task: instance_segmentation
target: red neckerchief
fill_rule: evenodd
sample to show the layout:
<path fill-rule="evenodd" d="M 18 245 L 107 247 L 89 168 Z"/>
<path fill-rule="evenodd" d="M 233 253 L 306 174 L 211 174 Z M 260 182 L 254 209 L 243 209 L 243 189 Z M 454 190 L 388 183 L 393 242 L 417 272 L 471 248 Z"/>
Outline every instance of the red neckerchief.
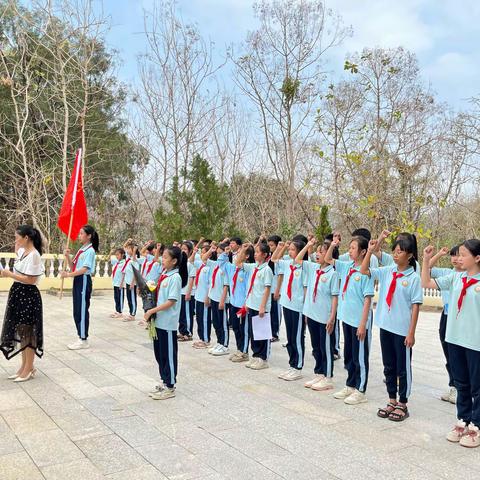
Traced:
<path fill-rule="evenodd" d="M 198 287 L 199 280 L 200 274 L 202 270 L 206 265 L 204 264 L 202 264 L 199 268 L 196 273 L 195 280 L 195 287 Z"/>
<path fill-rule="evenodd" d="M 396 272 L 392 272 L 392 278 L 386 298 L 386 302 L 390 310 L 393 298 L 394 293 L 395 293 L 397 282 L 397 278 L 401 278 L 405 275 L 402 273 Z"/>
<path fill-rule="evenodd" d="M 349 272 L 346 278 L 342 293 L 342 299 L 344 298 L 349 282 L 351 277 L 357 270 L 353 268 L 350 268 Z"/>
<path fill-rule="evenodd" d="M 232 295 L 234 294 L 236 287 L 239 272 L 241 269 L 241 267 L 236 267 L 236 269 L 232 279 Z"/>
<path fill-rule="evenodd" d="M 318 285 L 321 275 L 322 275 L 326 272 L 322 270 L 317 270 L 316 273 L 316 278 L 314 287 L 313 298 L 314 303 L 316 300 Z"/>
<path fill-rule="evenodd" d="M 462 289 L 457 302 L 458 311 L 457 316 L 460 311 L 462 307 L 463 301 L 469 287 L 477 283 L 478 283 L 478 279 L 472 278 L 471 279 L 467 281 L 467 277 L 462 277 L 462 282 L 463 284 Z"/>
<path fill-rule="evenodd" d="M 80 249 L 76 254 L 72 262 L 72 272 L 75 272 L 78 261 L 81 254 L 92 248 L 92 245 L 90 245 L 84 250 Z"/>

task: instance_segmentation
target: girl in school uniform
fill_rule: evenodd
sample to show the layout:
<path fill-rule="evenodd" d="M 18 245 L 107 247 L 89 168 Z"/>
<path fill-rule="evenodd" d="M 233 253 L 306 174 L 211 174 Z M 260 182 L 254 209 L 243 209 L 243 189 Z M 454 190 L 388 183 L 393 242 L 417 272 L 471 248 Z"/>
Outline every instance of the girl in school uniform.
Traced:
<path fill-rule="evenodd" d="M 188 276 L 188 280 L 186 285 L 182 289 L 181 311 L 180 312 L 178 340 L 182 342 L 193 340 L 193 323 L 195 307 L 194 285 L 196 273 L 194 265 L 190 262 L 187 263 Z M 190 241 L 184 241 L 181 245 L 181 250 L 187 255 L 188 259 L 192 254 L 194 247 Z"/>
<path fill-rule="evenodd" d="M 446 327 L 448 314 L 448 306 L 450 294 L 449 290 L 441 290 L 441 294 L 443 306 L 442 312 L 440 317 L 439 330 L 439 336 L 446 363 L 446 368 L 449 379 L 449 390 L 445 393 L 441 395 L 440 400 L 455 404 L 457 394 L 452 374 L 449 360 L 448 347 L 447 343 L 445 341 Z M 463 271 L 459 263 L 459 245 L 451 247 L 450 251 L 445 247 L 439 250 L 437 254 L 433 256 L 430 262 L 431 278 L 434 279 L 451 274 L 453 272 L 461 272 Z M 450 254 L 450 261 L 453 268 L 445 268 L 435 267 L 435 266 L 439 259 L 448 254 Z"/>
<path fill-rule="evenodd" d="M 249 278 L 246 301 L 243 311 L 248 311 L 249 337 L 253 354 L 253 358 L 246 363 L 245 366 L 254 370 L 259 370 L 269 368 L 268 359 L 270 351 L 270 340 L 255 340 L 253 334 L 253 317 L 257 316 L 261 319 L 265 317 L 265 314 L 270 312 L 271 302 L 270 291 L 273 277 L 273 273 L 266 261 L 269 255 L 270 250 L 266 242 L 260 242 L 255 246 L 254 253 L 255 264 L 244 263 L 247 257 L 247 249 L 251 244 L 243 244 L 241 249 L 236 258 L 236 266 L 243 267 L 249 274 Z"/>
<path fill-rule="evenodd" d="M 21 353 L 21 365 L 15 374 L 7 378 L 17 383 L 27 381 L 35 377 L 36 370 L 34 366 L 35 355 L 41 358 L 43 354 L 43 311 L 41 295 L 37 285 L 45 270 L 41 257 L 43 244 L 40 232 L 32 226 L 22 225 L 15 230 L 15 251 L 17 255 L 12 272 L 8 269 L 0 269 L 0 277 L 10 278 L 14 281 L 9 292 L 0 339 L 0 349 L 8 360 Z"/>
<path fill-rule="evenodd" d="M 170 247 L 164 250 L 162 259 L 164 269 L 158 281 L 157 288 L 157 306 L 147 311 L 144 316 L 146 321 L 154 321 L 155 325 L 157 338 L 153 339 L 154 354 L 159 367 L 160 377 L 163 383 L 150 392 L 150 397 L 156 400 L 164 400 L 174 397 L 178 364 L 178 351 L 177 334 L 181 305 L 181 290 L 188 282 L 187 255 L 178 247 Z M 150 318 L 155 315 L 154 319 Z"/>
<path fill-rule="evenodd" d="M 249 342 L 248 327 L 248 322 L 246 314 L 242 314 L 242 309 L 246 301 L 249 275 L 243 266 L 236 266 L 229 262 L 229 256 L 226 251 L 218 256 L 218 264 L 225 273 L 229 287 L 229 321 L 235 336 L 237 351 L 229 356 L 230 361 L 237 363 L 244 362 L 249 360 L 248 347 Z M 254 263 L 254 249 L 250 244 L 246 250 L 246 258 L 244 263 Z"/>
<path fill-rule="evenodd" d="M 280 298 L 283 279 L 283 275 L 278 275 L 276 266 L 274 262 L 272 262 L 270 257 L 269 261 L 269 265 L 274 275 L 271 288 L 271 316 L 272 338 L 272 342 L 276 342 L 279 341 L 279 334 L 282 317 L 282 307 L 279 302 Z M 270 250 L 270 256 L 277 250 L 278 243 L 282 241 L 280 236 L 276 235 L 270 235 L 267 240 Z"/>
<path fill-rule="evenodd" d="M 334 343 L 332 338 L 335 322 L 338 303 L 339 287 L 339 277 L 333 266 L 325 261 L 325 256 L 331 242 L 327 241 L 318 246 L 314 262 L 303 260 L 310 249 L 314 247 L 316 240 L 311 238 L 308 243 L 298 254 L 295 260 L 297 264 L 302 264 L 304 285 L 307 289 L 303 309 L 303 313 L 307 319 L 312 347 L 312 353 L 315 360 L 314 378 L 306 382 L 304 386 L 316 391 L 324 391 L 333 389 Z M 338 248 L 331 253 L 334 259 L 338 259 Z"/>
<path fill-rule="evenodd" d="M 379 289 L 375 320 L 376 325 L 380 328 L 380 340 L 386 387 L 389 399 L 386 407 L 378 409 L 377 416 L 398 422 L 404 421 L 409 417 L 408 398 L 411 392 L 412 375 L 411 362 L 412 348 L 415 343 L 415 334 L 420 306 L 423 302 L 423 295 L 420 279 L 416 271 L 416 261 L 414 255 L 416 248 L 416 241 L 413 234 L 395 241 L 392 247 L 394 265 L 375 268 L 370 268 L 370 258 L 377 248 L 377 240 L 370 241 L 368 250 L 362 262 L 361 273 L 368 276 L 379 283 Z"/>
<path fill-rule="evenodd" d="M 89 332 L 89 314 L 90 300 L 92 292 L 92 283 L 91 274 L 95 273 L 96 257 L 96 253 L 99 247 L 99 238 L 97 233 L 91 225 L 86 225 L 80 229 L 78 238 L 82 246 L 72 259 L 69 248 L 64 251 L 65 260 L 71 272 L 63 271 L 60 276 L 64 278 L 69 278 L 73 277 L 73 288 L 72 292 L 73 300 L 73 314 L 78 336 L 78 340 L 68 346 L 69 349 L 74 350 L 89 348 L 88 338 Z"/>
<path fill-rule="evenodd" d="M 304 289 L 302 271 L 302 265 L 295 261 L 298 254 L 305 246 L 304 242 L 294 240 L 285 244 L 280 242 L 271 259 L 276 264 L 279 273 L 282 273 L 284 278 L 281 292 L 280 303 L 283 308 L 283 313 L 287 336 L 287 349 L 289 356 L 289 369 L 279 374 L 278 378 L 288 381 L 298 380 L 302 378 L 302 370 L 304 362 L 305 342 L 305 324 L 303 312 L 304 298 Z M 284 259 L 284 255 L 288 248 L 288 260 Z M 308 259 L 308 255 L 303 259 Z"/>
<path fill-rule="evenodd" d="M 222 242 L 217 246 L 214 242 L 208 251 L 202 255 L 202 260 L 210 270 L 210 285 L 208 295 L 211 311 L 212 323 L 214 327 L 217 338 L 217 344 L 207 351 L 214 356 L 221 356 L 230 354 L 228 347 L 229 343 L 228 308 L 227 309 L 228 302 L 228 287 L 227 278 L 224 271 L 216 261 L 217 255 L 224 253 L 228 245 Z"/>
<path fill-rule="evenodd" d="M 158 274 L 159 275 L 157 263 L 160 267 L 161 272 L 161 263 L 159 264 L 159 260 L 162 258 L 164 248 L 161 243 L 154 244 L 150 243 L 141 250 L 145 254 L 140 253 L 141 257 L 138 259 L 138 263 L 142 277 L 147 281 Z M 154 268 L 155 270 L 152 276 L 151 272 Z"/>
<path fill-rule="evenodd" d="M 123 266 L 121 272 L 124 276 L 124 283 L 126 287 L 126 293 L 129 310 L 129 314 L 124 317 L 123 322 L 134 321 L 135 319 L 137 308 L 137 289 L 133 271 L 133 268 L 139 268 L 138 259 L 138 245 L 130 238 L 124 245 L 126 256 L 125 264 Z"/>
<path fill-rule="evenodd" d="M 123 318 L 123 309 L 125 294 L 125 290 L 123 285 L 124 281 L 124 275 L 122 271 L 125 261 L 126 256 L 124 248 L 118 248 L 114 251 L 115 259 L 111 259 L 112 271 L 112 281 L 114 290 L 114 294 L 115 312 L 110 315 L 111 318 Z"/>
<path fill-rule="evenodd" d="M 206 349 L 210 348 L 211 332 L 211 310 L 208 295 L 210 284 L 210 269 L 201 259 L 201 255 L 206 253 L 210 247 L 210 243 L 200 243 L 201 249 L 201 254 L 198 251 L 198 245 L 193 250 L 189 260 L 194 265 L 196 272 L 194 281 L 195 291 L 195 308 L 197 327 L 197 333 L 200 339 L 192 344 L 193 348 L 200 349 Z"/>
<path fill-rule="evenodd" d="M 325 262 L 334 264 L 340 278 L 340 293 L 339 297 L 338 318 L 342 321 L 344 337 L 344 359 L 345 367 L 348 373 L 346 384 L 344 388 L 334 394 L 334 398 L 343 399 L 346 404 L 353 405 L 363 403 L 367 401 L 365 393 L 367 387 L 369 370 L 369 354 L 371 335 L 371 301 L 374 294 L 373 282 L 371 278 L 360 273 L 360 267 L 368 248 L 368 240 L 363 237 L 356 237 L 351 240 L 349 247 L 349 253 L 350 261 L 334 260 L 332 255 L 339 242 L 338 236 L 335 234 L 325 257 Z"/>
<path fill-rule="evenodd" d="M 424 251 L 422 274 L 422 287 L 450 291 L 450 295 L 445 339 L 448 345 L 450 363 L 455 386 L 457 390 L 457 422 L 454 428 L 447 434 L 447 440 L 471 448 L 480 446 L 480 285 L 480 239 L 471 239 L 464 242 L 459 248 L 459 264 L 464 271 L 451 273 L 433 280 L 430 275 L 429 262 L 433 255 L 433 246 L 428 246 Z"/>

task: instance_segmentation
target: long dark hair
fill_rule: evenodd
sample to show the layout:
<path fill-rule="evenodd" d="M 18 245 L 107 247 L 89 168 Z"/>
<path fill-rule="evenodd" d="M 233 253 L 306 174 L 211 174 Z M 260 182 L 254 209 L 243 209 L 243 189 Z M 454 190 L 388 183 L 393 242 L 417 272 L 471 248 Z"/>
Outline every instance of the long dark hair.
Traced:
<path fill-rule="evenodd" d="M 24 238 L 27 237 L 32 241 L 34 247 L 41 255 L 43 252 L 43 241 L 39 230 L 29 225 L 21 225 L 17 227 L 16 232 L 19 235 Z"/>
<path fill-rule="evenodd" d="M 187 265 L 188 259 L 186 253 L 182 251 L 180 247 L 175 246 L 171 246 L 166 248 L 172 259 L 176 260 L 176 268 L 178 268 L 179 274 L 181 278 L 182 282 L 182 288 L 186 286 L 188 281 L 188 269 Z"/>
<path fill-rule="evenodd" d="M 90 225 L 86 224 L 82 228 L 87 235 L 90 235 L 90 241 L 95 252 L 98 252 L 99 248 L 99 238 L 98 234 L 94 228 Z"/>
<path fill-rule="evenodd" d="M 415 253 L 417 253 L 417 246 L 416 237 L 411 234 L 402 234 L 394 243 L 392 247 L 393 252 L 398 245 L 401 251 L 408 253 L 412 255 L 409 260 L 409 265 L 413 267 L 416 271 L 416 260 Z"/>
<path fill-rule="evenodd" d="M 409 251 L 408 253 L 412 253 L 415 260 L 416 261 L 418 261 L 418 251 L 417 240 L 415 235 L 407 232 L 402 232 L 397 235 L 395 241 L 397 241 L 401 239 L 407 239 L 407 241 L 411 242 L 412 246 L 410 247 L 414 250 L 411 252 Z"/>

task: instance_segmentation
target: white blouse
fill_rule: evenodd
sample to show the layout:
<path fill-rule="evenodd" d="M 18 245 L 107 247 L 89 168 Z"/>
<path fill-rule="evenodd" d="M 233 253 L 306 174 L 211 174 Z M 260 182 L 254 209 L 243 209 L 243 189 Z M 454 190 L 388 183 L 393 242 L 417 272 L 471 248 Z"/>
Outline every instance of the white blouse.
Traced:
<path fill-rule="evenodd" d="M 35 282 L 35 286 L 39 282 L 42 275 L 44 274 L 45 270 L 41 257 L 40 253 L 36 250 L 34 250 L 28 254 L 25 255 L 25 250 L 22 248 L 17 251 L 17 258 L 14 264 L 14 272 L 20 274 L 37 277 Z"/>

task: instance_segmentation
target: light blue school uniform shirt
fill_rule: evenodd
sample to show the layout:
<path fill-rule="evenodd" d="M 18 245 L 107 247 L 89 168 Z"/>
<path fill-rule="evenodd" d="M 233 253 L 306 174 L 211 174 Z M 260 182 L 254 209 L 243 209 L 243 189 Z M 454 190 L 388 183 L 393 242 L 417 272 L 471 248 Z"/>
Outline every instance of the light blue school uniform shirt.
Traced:
<path fill-rule="evenodd" d="M 152 282 L 157 283 L 163 269 L 161 263 L 157 262 L 155 262 L 152 266 L 149 272 L 146 271 L 149 269 L 149 265 L 147 265 L 147 269 L 145 272 L 145 277 L 144 277 L 146 282 Z"/>
<path fill-rule="evenodd" d="M 201 271 L 198 278 L 198 285 L 196 286 L 195 295 L 196 300 L 204 303 L 207 297 L 209 292 L 210 282 L 210 269 L 206 264 L 202 269 L 203 262 L 200 260 L 195 260 L 194 265 L 196 269 L 196 275 L 197 275 L 201 267 Z"/>
<path fill-rule="evenodd" d="M 456 269 L 450 268 L 433 267 L 431 270 L 431 278 L 436 279 L 450 274 L 456 271 L 454 270 Z M 448 314 L 448 308 L 450 293 L 448 290 L 442 290 L 440 291 L 445 314 Z"/>
<path fill-rule="evenodd" d="M 189 262 L 187 264 L 187 276 L 188 274 L 187 284 L 182 289 L 181 293 L 184 295 L 187 293 L 188 289 L 188 284 L 191 278 L 195 278 L 196 274 L 196 270 L 193 264 Z M 193 284 L 191 293 L 193 297 L 194 284 Z"/>
<path fill-rule="evenodd" d="M 394 265 L 395 263 L 392 255 L 386 252 L 382 251 L 381 254 L 380 262 L 381 266 L 387 266 Z M 416 268 L 415 272 L 420 276 L 420 265 L 417 260 L 416 263 Z M 378 259 L 374 256 L 371 257 L 377 259 L 377 263 L 378 263 Z"/>
<path fill-rule="evenodd" d="M 227 278 L 224 270 L 220 268 L 220 266 L 217 261 L 207 260 L 207 265 L 210 269 L 210 275 L 209 298 L 216 302 L 220 302 L 224 287 L 229 285 L 228 284 Z M 217 267 L 218 267 L 215 279 L 215 284 L 213 284 L 213 276 Z M 225 299 L 225 303 L 228 303 L 228 294 Z"/>
<path fill-rule="evenodd" d="M 304 296 L 304 287 L 302 265 L 296 264 L 292 258 L 288 256 L 288 260 L 284 259 L 278 261 L 277 264 L 278 270 L 283 276 L 283 281 L 281 289 L 281 294 L 279 302 L 281 306 L 296 312 L 303 312 Z M 287 290 L 291 272 L 290 266 L 295 267 L 292 284 L 291 286 L 292 292 L 291 300 L 287 294 Z"/>
<path fill-rule="evenodd" d="M 251 309 L 258 311 L 259 310 L 266 287 L 271 287 L 273 277 L 273 273 L 271 269 L 268 265 L 268 263 L 264 263 L 259 266 L 256 264 L 244 263 L 243 268 L 249 273 L 250 277 L 247 283 L 247 294 L 246 306 Z M 248 291 L 250 287 L 251 280 L 254 273 L 255 268 L 258 268 L 250 295 L 248 295 Z M 270 312 L 271 304 L 271 295 L 269 295 L 265 307 L 265 312 Z"/>
<path fill-rule="evenodd" d="M 155 322 L 156 329 L 158 328 L 169 331 L 175 331 L 178 327 L 181 305 L 181 293 L 182 283 L 180 275 L 178 273 L 178 268 L 165 273 L 168 276 L 162 281 L 158 290 L 157 299 L 157 307 L 169 300 L 173 300 L 175 302 L 172 307 L 163 311 L 157 312 Z"/>
<path fill-rule="evenodd" d="M 478 274 L 472 277 L 468 277 L 466 272 L 452 272 L 451 274 L 434 279 L 440 290 L 450 291 L 449 306 L 446 331 L 446 342 L 461 346 L 476 351 L 480 351 L 480 274 Z M 458 300 L 463 287 L 463 283 L 462 278 L 476 278 L 479 282 L 469 287 L 464 298 L 460 312 L 458 312 Z"/>
<path fill-rule="evenodd" d="M 127 256 L 126 263 L 126 267 L 124 264 L 125 283 L 129 285 L 133 282 L 134 277 L 133 268 L 134 266 L 138 271 L 139 267 L 138 262 L 136 258 L 134 259 L 131 257 Z M 127 263 L 128 260 L 128 265 Z"/>
<path fill-rule="evenodd" d="M 325 324 L 329 321 L 332 305 L 332 298 L 339 295 L 339 276 L 333 266 L 329 266 L 322 269 L 320 265 L 316 262 L 307 261 L 303 261 L 303 274 L 304 286 L 307 288 L 303 310 L 303 314 L 314 321 Z M 317 277 L 317 271 L 323 270 L 324 272 L 319 278 L 316 296 L 314 300 L 315 285 Z"/>
<path fill-rule="evenodd" d="M 397 278 L 396 283 L 396 288 L 394 292 L 390 309 L 386 303 L 386 299 L 393 277 L 393 272 L 398 273 L 397 265 L 369 269 L 373 280 L 379 282 L 379 291 L 375 319 L 376 325 L 380 328 L 401 336 L 407 336 L 411 324 L 412 304 L 423 304 L 423 293 L 420 278 L 412 266 L 402 272 L 403 277 Z"/>
<path fill-rule="evenodd" d="M 237 267 L 233 264 L 229 262 L 227 254 L 223 253 L 218 257 L 218 263 L 221 269 L 223 269 L 227 278 L 227 282 L 230 287 L 230 304 L 235 307 L 240 308 L 245 305 L 249 278 L 250 278 L 248 272 L 243 267 L 239 267 L 235 289 L 233 292 L 233 280 Z"/>
<path fill-rule="evenodd" d="M 87 244 L 78 250 L 83 252 L 76 258 L 75 272 L 85 267 L 87 268 L 86 275 L 91 275 L 95 273 L 96 261 L 96 253 L 91 244 Z"/>
<path fill-rule="evenodd" d="M 379 267 L 379 263 L 378 258 L 374 255 L 372 255 L 370 259 L 370 268 L 375 268 Z M 353 262 L 351 261 L 349 253 L 345 253 L 341 255 L 340 255 L 338 260 L 344 262 Z"/>
<path fill-rule="evenodd" d="M 121 259 L 119 262 L 116 258 L 111 260 L 111 264 L 113 268 L 112 271 L 112 282 L 114 287 L 120 287 L 122 283 L 122 279 L 123 275 L 121 271 L 125 263 L 125 259 Z M 114 276 L 113 272 L 115 272 Z"/>
<path fill-rule="evenodd" d="M 373 297 L 374 293 L 374 283 L 372 278 L 367 275 L 362 275 L 359 271 L 361 266 L 354 266 L 354 261 L 345 262 L 337 260 L 335 263 L 335 268 L 340 278 L 338 317 L 345 323 L 354 327 L 358 327 L 361 321 L 365 297 Z M 344 297 L 342 293 L 346 280 L 351 267 L 356 271 L 351 275 Z"/>

